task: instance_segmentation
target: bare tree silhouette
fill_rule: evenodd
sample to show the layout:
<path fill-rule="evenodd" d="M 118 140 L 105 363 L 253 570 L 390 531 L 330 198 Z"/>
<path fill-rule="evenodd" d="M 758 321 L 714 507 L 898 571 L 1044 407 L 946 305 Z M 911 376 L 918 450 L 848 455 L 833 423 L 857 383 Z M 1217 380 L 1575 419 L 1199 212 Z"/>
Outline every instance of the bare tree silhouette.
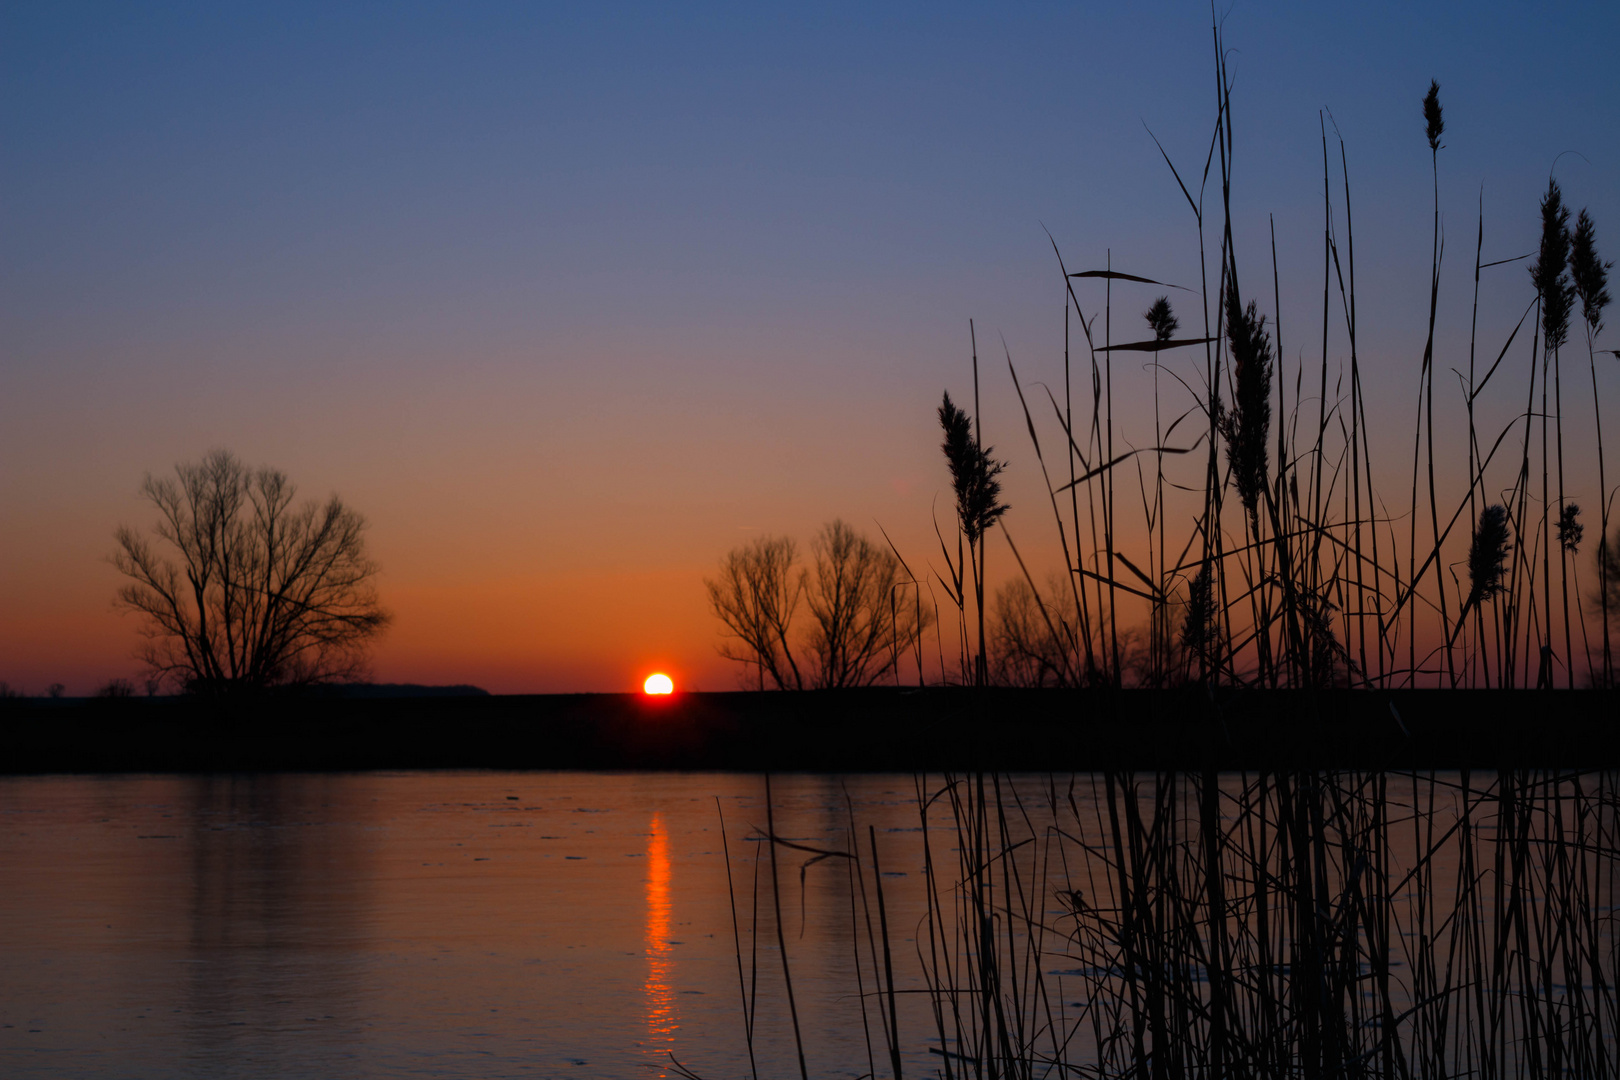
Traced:
<path fill-rule="evenodd" d="M 931 615 L 919 607 L 894 603 L 895 588 L 902 583 L 898 560 L 890 551 L 877 547 L 840 519 L 825 525 L 811 544 L 815 565 L 804 574 L 808 604 L 814 623 L 808 642 L 816 663 L 816 686 L 826 688 L 870 685 L 894 670 L 900 655 L 913 645 Z"/>
<path fill-rule="evenodd" d="M 160 511 L 153 539 L 126 526 L 118 528 L 112 562 L 130 581 L 120 589 L 115 606 L 143 616 L 141 656 L 156 677 L 191 692 L 221 695 L 353 679 L 364 673 L 367 646 L 388 624 L 391 616 L 379 606 L 374 581 L 379 567 L 365 554 L 363 518 L 335 497 L 294 507 L 295 488 L 284 473 L 269 468 L 249 469 L 227 451 L 214 451 L 199 462 L 176 465 L 175 478 L 146 476 L 140 493 Z"/>
<path fill-rule="evenodd" d="M 1070 686 L 1076 684 L 1078 643 L 1073 630 L 1080 624 L 1071 593 L 1060 578 L 1048 583 L 1048 598 L 1043 601 L 1029 581 L 1021 577 L 1008 580 L 996 593 L 990 630 L 990 681 L 996 685 L 1020 687 Z"/>
<path fill-rule="evenodd" d="M 723 642 L 719 650 L 722 657 L 755 667 L 759 689 L 803 689 L 804 682 L 788 641 L 788 629 L 800 598 L 801 582 L 793 573 L 798 551 L 792 538 L 765 536 L 729 552 L 722 561 L 718 579 L 704 579 L 712 610 L 736 640 Z"/>
<path fill-rule="evenodd" d="M 932 620 L 932 612 L 899 598 L 898 591 L 907 584 L 895 555 L 875 545 L 839 519 L 824 526 L 811 543 L 813 566 L 796 569 L 797 547 L 790 538 L 763 537 L 733 550 L 722 559 L 719 577 L 705 580 L 712 609 L 730 633 L 719 649 L 722 656 L 753 668 L 758 688 L 793 689 L 868 686 L 897 671 L 900 656 L 913 647 Z M 811 613 L 808 630 L 795 635 L 790 624 L 802 598 Z"/>

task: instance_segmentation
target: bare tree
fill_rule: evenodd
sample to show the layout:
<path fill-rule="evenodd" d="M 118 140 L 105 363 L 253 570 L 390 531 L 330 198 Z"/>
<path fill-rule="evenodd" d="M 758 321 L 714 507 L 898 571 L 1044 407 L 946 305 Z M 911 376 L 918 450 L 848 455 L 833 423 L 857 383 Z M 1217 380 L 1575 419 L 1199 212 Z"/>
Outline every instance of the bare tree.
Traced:
<path fill-rule="evenodd" d="M 766 536 L 731 551 L 722 561 L 718 579 L 704 579 L 711 607 L 735 640 L 722 643 L 720 655 L 755 668 L 760 690 L 769 685 L 776 689 L 803 689 L 804 682 L 788 641 L 788 629 L 801 595 L 802 581 L 793 573 L 798 551 L 792 538 Z"/>
<path fill-rule="evenodd" d="M 234 694 L 358 678 L 364 671 L 367 647 L 391 620 L 378 603 L 374 581 L 379 567 L 365 554 L 364 519 L 334 495 L 325 502 L 294 505 L 295 488 L 284 473 L 266 468 L 250 470 L 227 451 L 215 451 L 199 462 L 176 465 L 175 478 L 146 477 L 140 493 L 160 511 L 154 540 L 128 527 L 119 527 L 112 562 L 130 581 L 118 592 L 117 606 L 144 616 L 142 657 L 155 677 L 194 693 Z"/>
<path fill-rule="evenodd" d="M 815 685 L 826 689 L 870 685 L 894 669 L 899 654 L 910 648 L 922 630 L 930 613 L 895 601 L 895 588 L 902 583 L 898 560 L 890 551 L 877 547 L 840 519 L 825 525 L 811 544 L 815 566 L 804 573 L 807 601 L 814 623 L 807 643 L 816 662 Z"/>
<path fill-rule="evenodd" d="M 1075 686 L 1075 673 L 1078 669 L 1075 608 L 1060 580 L 1048 587 L 1049 598 L 1043 602 L 1030 582 L 1023 577 L 1011 579 L 998 590 L 994 602 L 989 644 L 991 681 L 999 685 L 1019 687 Z"/>
<path fill-rule="evenodd" d="M 900 597 L 902 587 L 916 587 L 902 576 L 898 559 L 839 520 L 824 526 L 811 544 L 813 566 L 796 569 L 797 547 L 791 539 L 764 537 L 733 550 L 722 561 L 718 578 L 705 580 L 712 609 L 730 633 L 720 648 L 721 655 L 752 667 L 760 689 L 838 688 L 871 685 L 896 670 L 901 655 L 917 643 L 933 613 Z M 808 630 L 794 634 L 791 621 L 802 598 L 811 614 Z"/>

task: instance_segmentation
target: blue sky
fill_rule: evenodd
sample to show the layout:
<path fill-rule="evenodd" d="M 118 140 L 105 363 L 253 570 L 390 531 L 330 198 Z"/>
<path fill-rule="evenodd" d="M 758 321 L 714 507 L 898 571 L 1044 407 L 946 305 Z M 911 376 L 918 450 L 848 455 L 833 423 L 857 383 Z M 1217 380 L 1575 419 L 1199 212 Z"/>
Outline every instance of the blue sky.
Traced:
<path fill-rule="evenodd" d="M 753 5 L 341 4 L 46 4 L 0 10 L 0 546 L 0 679 L 99 678 L 127 667 L 132 627 L 109 611 L 108 535 L 120 520 L 140 521 L 139 476 L 223 444 L 286 469 L 313 494 L 337 489 L 369 515 L 402 619 L 378 660 L 385 673 L 523 689 L 616 686 L 613 663 L 543 659 L 548 637 L 490 667 L 431 647 L 445 620 L 506 627 L 524 616 L 457 607 L 453 596 L 515 596 L 563 621 L 579 581 L 636 581 L 649 606 L 623 612 L 641 649 L 661 640 L 716 682 L 699 578 L 738 536 L 759 529 L 807 533 L 831 516 L 883 522 L 918 551 L 932 543 L 926 506 L 940 485 L 930 411 L 942 386 L 965 387 L 967 319 L 997 348 L 1003 335 L 1027 378 L 1051 381 L 1062 329 L 1047 229 L 1074 266 L 1102 264 L 1196 286 L 1197 249 L 1191 216 L 1145 129 L 1150 126 L 1185 174 L 1200 169 L 1214 116 L 1210 10 L 1196 4 L 820 5 L 799 11 Z M 1236 5 L 1224 11 L 1236 116 L 1235 227 L 1247 281 L 1269 281 L 1268 214 L 1276 217 L 1286 356 L 1320 336 L 1321 110 L 1329 110 L 1349 150 L 1366 363 L 1401 431 L 1425 323 L 1432 189 L 1419 103 L 1431 77 L 1441 81 L 1447 124 L 1439 185 L 1449 244 L 1440 318 L 1447 367 L 1467 337 L 1474 224 L 1483 192 L 1487 261 L 1534 246 L 1537 198 L 1554 166 L 1572 204 L 1590 207 L 1609 252 L 1620 248 L 1620 96 L 1612 67 L 1620 20 L 1613 5 Z M 1017 402 L 999 372 L 984 405 L 990 436 L 1029 472 Z M 1522 309 L 1527 289 L 1516 268 L 1486 285 L 1481 329 L 1499 337 Z"/>

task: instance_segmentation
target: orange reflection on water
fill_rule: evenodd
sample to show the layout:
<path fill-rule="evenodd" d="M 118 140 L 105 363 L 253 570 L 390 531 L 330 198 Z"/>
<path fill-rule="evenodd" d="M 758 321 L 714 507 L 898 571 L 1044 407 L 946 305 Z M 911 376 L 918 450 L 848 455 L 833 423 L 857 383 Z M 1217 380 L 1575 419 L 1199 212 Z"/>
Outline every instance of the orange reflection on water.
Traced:
<path fill-rule="evenodd" d="M 648 1037 L 644 1047 L 657 1058 L 664 1059 L 673 1047 L 674 1034 L 678 1027 L 674 1011 L 674 995 L 670 985 L 670 977 L 674 966 L 670 942 L 670 864 L 667 829 L 660 814 L 655 813 L 651 818 L 647 859 L 646 898 L 646 952 L 648 959 L 648 972 L 644 988 Z"/>

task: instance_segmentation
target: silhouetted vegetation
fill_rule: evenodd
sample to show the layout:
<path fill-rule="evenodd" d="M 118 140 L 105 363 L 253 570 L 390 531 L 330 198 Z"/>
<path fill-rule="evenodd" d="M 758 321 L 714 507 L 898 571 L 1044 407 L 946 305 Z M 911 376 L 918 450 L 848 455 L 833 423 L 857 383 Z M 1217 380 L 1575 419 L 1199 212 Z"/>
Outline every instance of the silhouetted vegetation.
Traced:
<path fill-rule="evenodd" d="M 886 678 L 898 679 L 902 658 L 919 643 L 922 631 L 935 620 L 932 610 L 923 607 L 917 583 L 903 576 L 897 556 L 875 545 L 839 519 L 824 526 L 811 542 L 811 566 L 799 567 L 796 544 L 789 538 L 763 537 L 733 550 L 722 560 L 718 577 L 705 581 L 711 607 L 731 635 L 720 647 L 720 654 L 745 666 L 745 683 L 763 689 L 828 689 L 871 685 Z M 793 623 L 802 601 L 808 616 L 796 630 Z"/>
<path fill-rule="evenodd" d="M 780 894 L 774 849 L 790 850 L 817 874 L 847 872 L 853 985 L 871 1058 L 897 1079 L 908 1069 L 942 1077 L 1072 1076 L 1148 1080 L 1177 1077 L 1604 1077 L 1616 1075 L 1620 966 L 1612 930 L 1620 804 L 1610 775 L 1505 769 L 1481 774 L 1283 771 L 1234 774 L 1117 772 L 1035 779 L 980 773 L 917 777 L 916 821 L 925 903 L 924 924 L 897 930 L 884 915 L 884 872 L 900 842 L 851 819 L 841 843 L 814 847 L 780 838 L 771 823 L 757 838 L 772 845 L 766 886 Z M 900 1020 L 895 971 L 904 987 L 918 965 L 927 1007 Z M 770 968 L 757 962 L 741 988 L 746 1010 Z M 800 1057 L 817 1058 L 814 1039 Z"/>
<path fill-rule="evenodd" d="M 978 645 L 972 660 L 973 682 L 982 686 L 989 680 L 985 644 L 985 534 L 1010 507 L 1000 501 L 1000 474 L 1006 466 L 992 458 L 990 448 L 983 447 L 976 431 L 978 423 L 954 404 L 946 391 L 937 413 L 944 433 L 942 448 L 950 471 L 959 533 L 958 551 L 954 562 L 942 539 L 940 548 L 952 577 L 946 586 L 961 616 L 965 611 L 963 539 L 966 543 L 965 557 L 977 613 Z M 977 357 L 974 353 L 974 375 L 977 388 Z M 963 625 L 964 648 L 966 635 Z"/>
<path fill-rule="evenodd" d="M 1611 623 L 1620 606 L 1620 529 L 1611 534 L 1596 345 L 1608 292 L 1589 214 L 1571 224 L 1558 183 L 1549 180 L 1524 314 L 1483 371 L 1475 364 L 1480 273 L 1530 257 L 1485 260 L 1482 210 L 1474 266 L 1476 324 L 1461 385 L 1468 471 L 1448 496 L 1437 472 L 1434 368 L 1442 254 L 1437 160 L 1445 125 L 1436 81 L 1421 102 L 1435 190 L 1428 330 L 1417 375 L 1409 502 L 1393 508 L 1375 480 L 1392 465 L 1369 429 L 1359 350 L 1349 164 L 1340 140 L 1337 190 L 1323 121 L 1323 300 L 1319 359 L 1288 368 L 1273 234 L 1273 317 L 1241 286 L 1232 219 L 1233 108 L 1226 50 L 1216 29 L 1217 111 L 1208 156 L 1196 192 L 1164 154 L 1196 223 L 1202 271 L 1203 335 L 1176 340 L 1180 321 L 1163 294 L 1145 312 L 1151 339 L 1112 343 L 1112 289 L 1162 283 L 1113 269 L 1060 271 L 1089 369 L 1074 373 L 1065 349 L 1063 397 L 1045 391 L 1063 438 L 1068 476 L 1056 475 L 1010 357 L 1008 367 L 1047 489 L 1066 567 L 1042 589 L 1007 535 L 1021 574 L 999 588 L 986 635 L 981 541 L 989 524 L 1002 525 L 999 491 L 975 500 L 1000 471 L 947 394 L 940 412 L 961 537 L 940 578 L 959 608 L 960 680 L 1034 687 L 1200 687 L 1179 701 L 1215 700 L 1215 688 L 1378 688 L 1389 695 L 1266 695 L 1225 713 L 1192 772 L 1113 770 L 1082 779 L 1019 780 L 984 771 L 916 781 L 927 920 L 905 930 L 921 968 L 929 1023 L 902 1032 L 876 832 L 851 820 L 842 847 L 813 848 L 779 838 L 767 808 L 768 887 L 778 894 L 777 847 L 808 853 L 810 865 L 848 868 L 854 979 L 873 1074 L 917 1069 L 944 1077 L 1269 1077 L 1613 1076 L 1620 1072 L 1620 957 L 1614 935 L 1620 804 L 1611 774 L 1531 770 L 1510 759 L 1489 773 L 1388 772 L 1398 740 L 1366 771 L 1271 766 L 1222 776 L 1218 743 L 1281 697 L 1279 732 L 1314 722 L 1303 702 L 1384 702 L 1401 739 L 1416 744 L 1393 699 L 1408 688 L 1614 687 Z M 1566 478 L 1560 359 L 1578 298 L 1586 327 L 1597 450 L 1599 533 L 1594 555 L 1584 555 L 1582 510 Z M 1148 447 L 1123 439 L 1112 414 L 1115 353 L 1152 354 L 1155 429 Z M 1473 702 L 1479 738 L 1541 724 L 1500 696 L 1458 694 L 1430 707 Z M 1475 409 L 1517 369 L 1514 412 L 1501 431 L 1481 431 Z M 1188 532 L 1172 537 L 1165 488 L 1180 487 L 1201 503 Z M 1170 370 L 1193 404 L 1164 425 L 1157 377 Z M 1201 449 L 1201 482 L 1171 484 L 1164 459 Z M 1177 349 L 1202 346 L 1204 365 L 1170 368 Z M 751 1010 L 760 977 L 738 964 L 745 1009 Z M 969 660 L 968 587 L 979 619 L 978 651 Z M 1141 506 L 1143 530 L 1122 528 L 1121 504 Z M 1205 211 L 1210 176 L 1220 184 L 1220 222 Z M 1083 306 L 1076 281 L 1101 285 L 1101 305 Z M 1119 625 L 1126 609 L 1147 609 L 1144 632 Z M 1562 756 L 1607 765 L 1595 743 Z M 1583 594 L 1579 567 L 1596 565 L 1597 590 Z M 1607 718 L 1606 696 L 1573 699 Z M 1528 365 L 1507 362 L 1515 341 L 1528 345 Z M 1331 373 L 1335 329 L 1349 354 Z M 1126 551 L 1115 538 L 1146 533 L 1144 547 Z M 1143 694 L 1138 707 L 1156 711 L 1168 697 Z M 1071 386 L 1091 388 L 1076 409 Z M 807 1050 L 794 1028 L 802 1076 Z"/>
<path fill-rule="evenodd" d="M 1539 208 L 1542 237 L 1529 269 L 1526 310 L 1486 367 L 1476 364 L 1478 329 L 1472 330 L 1456 407 L 1466 415 L 1466 470 L 1448 495 L 1436 452 L 1436 324 L 1443 255 L 1437 161 L 1445 126 L 1438 82 L 1421 99 L 1435 191 L 1428 330 L 1417 375 L 1409 493 L 1403 502 L 1388 495 L 1391 455 L 1370 433 L 1360 352 L 1349 160 L 1342 140 L 1331 146 L 1324 117 L 1322 291 L 1318 356 L 1283 353 L 1275 235 L 1271 243 L 1272 297 L 1243 289 L 1232 208 L 1235 141 L 1231 79 L 1216 30 L 1216 113 L 1208 153 L 1195 187 L 1160 148 L 1194 221 L 1202 274 L 1202 333 L 1177 340 L 1181 319 L 1163 294 L 1144 313 L 1151 338 L 1115 344 L 1112 335 L 1113 291 L 1163 285 L 1114 267 L 1070 272 L 1053 243 L 1067 298 L 1062 396 L 1044 392 L 1062 436 L 1066 469 L 1043 447 L 1034 410 L 1009 356 L 1008 367 L 1046 486 L 1067 573 L 1043 590 L 1006 533 L 996 476 L 1003 467 L 980 448 L 978 425 L 946 397 L 939 414 L 965 551 L 942 545 L 943 583 L 958 606 L 962 681 L 1064 686 L 1441 687 L 1615 686 L 1612 628 L 1620 611 L 1597 360 L 1609 267 L 1597 252 L 1595 224 L 1583 209 L 1574 222 L 1557 180 L 1550 180 Z M 1585 526 L 1566 463 L 1561 359 L 1578 301 L 1587 339 L 1596 448 L 1598 544 L 1582 547 Z M 1155 432 L 1149 446 L 1118 429 L 1113 398 L 1118 354 L 1151 354 Z M 1000 588 L 986 633 L 982 541 L 990 524 L 1001 525 L 1023 580 Z M 1513 416 L 1499 431 L 1481 430 L 1476 408 L 1506 391 Z M 1475 322 L 1481 277 L 1521 259 L 1485 259 L 1482 210 L 1474 263 Z M 1190 394 L 1178 415 L 1162 408 L 1160 374 Z M 968 596 L 980 625 L 978 650 L 969 658 Z M 1191 476 L 1166 474 L 1177 457 L 1201 464 Z M 1527 346 L 1530 363 L 1513 363 L 1514 342 Z M 1202 348 L 1203 364 L 1181 362 L 1189 348 Z M 1079 358 L 1067 348 L 1077 325 Z"/>
<path fill-rule="evenodd" d="M 1235 142 L 1231 80 L 1216 30 L 1216 113 L 1206 160 L 1194 186 L 1159 147 L 1192 216 L 1199 250 L 1201 329 L 1177 339 L 1183 321 L 1162 292 L 1143 313 L 1151 338 L 1115 343 L 1111 330 L 1115 290 L 1165 285 L 1114 267 L 1070 272 L 1053 242 L 1066 299 L 1062 395 L 1044 390 L 1063 445 L 1061 462 L 1043 447 L 1036 415 L 1009 354 L 1007 365 L 1048 495 L 1066 571 L 1042 588 L 1008 532 L 1000 489 L 1004 468 L 981 441 L 977 347 L 971 325 L 974 415 L 944 395 L 938 413 L 957 521 L 955 543 L 939 533 L 943 569 L 923 567 L 956 607 L 957 661 L 946 663 L 951 644 L 939 640 L 939 681 L 1023 686 L 1324 688 L 1616 686 L 1613 628 L 1620 617 L 1620 559 L 1603 440 L 1600 378 L 1597 346 L 1610 293 L 1591 215 L 1572 214 L 1555 179 L 1540 200 L 1540 241 L 1530 266 L 1525 311 L 1491 355 L 1480 355 L 1478 313 L 1481 278 L 1533 256 L 1486 260 L 1482 203 L 1473 270 L 1473 322 L 1455 404 L 1467 434 L 1455 457 L 1467 463 L 1448 491 L 1436 452 L 1436 331 L 1443 256 L 1438 168 L 1445 123 L 1437 81 L 1420 101 L 1435 190 L 1427 331 L 1417 372 L 1408 497 L 1389 496 L 1391 456 L 1369 427 L 1360 352 L 1349 155 L 1323 122 L 1322 306 L 1311 356 L 1283 351 L 1275 233 L 1271 239 L 1272 297 L 1241 288 L 1232 207 Z M 785 629 L 798 595 L 777 563 L 792 560 L 792 549 L 759 550 L 727 568 L 729 605 L 710 597 L 739 644 L 727 655 L 756 667 L 760 687 L 823 685 L 796 672 Z M 1583 504 L 1567 475 L 1561 361 L 1578 303 L 1587 341 L 1596 457 L 1598 544 L 1584 546 Z M 1152 357 L 1154 432 L 1148 446 L 1119 429 L 1114 414 L 1115 359 L 1137 352 Z M 986 605 L 986 539 L 998 527 L 1019 570 Z M 1481 430 L 1485 405 L 1513 410 L 1500 430 Z M 1187 402 L 1166 410 L 1160 377 L 1188 392 Z M 1194 465 L 1179 477 L 1167 471 L 1178 459 Z M 1202 365 L 1181 360 L 1201 348 Z"/>
<path fill-rule="evenodd" d="M 249 469 L 228 452 L 215 451 L 199 462 L 177 465 L 174 479 L 147 476 L 140 492 L 160 513 L 151 538 L 127 526 L 118 529 L 113 563 L 130 581 L 118 593 L 118 607 L 140 614 L 146 645 L 140 654 L 154 677 L 193 694 L 242 695 L 270 689 L 355 680 L 365 669 L 366 649 L 391 619 L 379 605 L 374 584 L 378 567 L 365 553 L 364 519 L 334 495 L 322 504 L 293 505 L 296 490 L 285 474 L 269 468 Z"/>
<path fill-rule="evenodd" d="M 1070 663 L 1074 643 L 1060 638 L 1060 633 L 1077 624 L 1077 612 L 1063 609 L 1069 600 L 1061 578 L 1047 583 L 1046 597 L 1039 596 L 1032 584 L 1022 578 L 1013 578 L 998 590 L 994 602 L 989 647 L 992 660 L 990 675 L 997 685 L 1019 687 L 1072 686 Z M 1049 616 L 1053 610 L 1063 615 L 1054 623 Z"/>

